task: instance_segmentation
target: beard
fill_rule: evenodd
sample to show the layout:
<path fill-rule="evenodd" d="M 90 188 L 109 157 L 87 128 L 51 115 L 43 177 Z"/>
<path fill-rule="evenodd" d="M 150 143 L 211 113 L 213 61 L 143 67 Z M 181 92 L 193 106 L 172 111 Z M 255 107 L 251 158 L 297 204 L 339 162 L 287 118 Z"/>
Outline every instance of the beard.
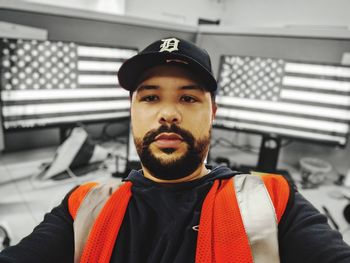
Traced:
<path fill-rule="evenodd" d="M 190 132 L 177 126 L 174 123 L 171 127 L 162 125 L 157 129 L 149 131 L 142 139 L 134 137 L 135 146 L 142 164 L 155 178 L 166 180 L 173 180 L 183 178 L 193 173 L 203 162 L 208 151 L 210 142 L 211 130 L 208 131 L 208 135 L 196 140 Z M 159 149 L 164 153 L 170 157 L 168 159 L 157 158 L 152 152 L 150 148 L 151 143 L 154 142 L 156 137 L 160 134 L 165 132 L 166 133 L 175 133 L 182 137 L 183 140 L 186 144 L 187 148 L 184 154 L 179 157 L 171 157 L 171 155 L 177 150 L 173 148 L 165 148 Z"/>

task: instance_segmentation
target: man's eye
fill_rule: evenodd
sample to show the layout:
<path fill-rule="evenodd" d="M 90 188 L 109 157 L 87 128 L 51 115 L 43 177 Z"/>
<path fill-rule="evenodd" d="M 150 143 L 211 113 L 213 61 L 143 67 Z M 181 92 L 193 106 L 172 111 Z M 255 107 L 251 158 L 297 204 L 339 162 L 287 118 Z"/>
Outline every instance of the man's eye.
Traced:
<path fill-rule="evenodd" d="M 141 101 L 150 102 L 154 102 L 158 100 L 158 97 L 154 95 L 148 95 L 150 96 L 145 96 L 141 98 Z"/>
<path fill-rule="evenodd" d="M 186 95 L 181 97 L 181 101 L 188 103 L 193 103 L 197 101 L 197 99 L 195 99 L 195 98 L 191 96 Z"/>

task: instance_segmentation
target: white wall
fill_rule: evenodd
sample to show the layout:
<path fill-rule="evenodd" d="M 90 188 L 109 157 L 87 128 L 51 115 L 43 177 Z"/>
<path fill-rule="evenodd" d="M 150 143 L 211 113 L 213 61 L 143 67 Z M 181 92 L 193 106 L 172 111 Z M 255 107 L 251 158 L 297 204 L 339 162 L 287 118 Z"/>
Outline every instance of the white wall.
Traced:
<path fill-rule="evenodd" d="M 123 15 L 125 12 L 125 0 L 23 0 L 26 2 L 30 2 L 57 6 L 74 8 L 86 10 L 93 11 L 105 12 L 106 13 Z"/>
<path fill-rule="evenodd" d="M 223 0 L 225 6 L 223 14 L 222 24 L 226 25 L 255 26 L 273 26 L 296 25 L 325 26 L 341 26 L 350 27 L 350 0 L 263 0 Z"/>
<path fill-rule="evenodd" d="M 180 23 L 190 25 L 197 25 L 198 18 L 203 18 L 212 20 L 216 20 L 221 18 L 223 11 L 223 5 L 220 0 L 150 0 L 127 0 L 125 4 L 125 9 L 126 15 L 134 16 L 158 20 L 164 20 L 169 22 Z"/>

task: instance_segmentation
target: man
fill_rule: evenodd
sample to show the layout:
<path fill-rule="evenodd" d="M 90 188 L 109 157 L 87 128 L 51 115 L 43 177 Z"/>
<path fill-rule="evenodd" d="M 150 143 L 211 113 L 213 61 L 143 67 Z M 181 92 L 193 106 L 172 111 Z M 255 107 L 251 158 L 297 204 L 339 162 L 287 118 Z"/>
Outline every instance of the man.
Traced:
<path fill-rule="evenodd" d="M 235 172 L 225 167 L 216 167 L 211 170 L 204 164 L 210 141 L 211 127 L 216 111 L 215 97 L 216 83 L 212 73 L 209 55 L 192 43 L 173 37 L 158 40 L 122 65 L 118 73 L 120 85 L 130 91 L 132 128 L 135 144 L 142 163 L 142 171 L 132 171 L 120 188 L 113 183 L 102 185 L 89 183 L 72 190 L 58 207 L 54 208 L 34 230 L 16 246 L 5 249 L 0 256 L 0 262 L 74 262 L 108 262 L 253 262 L 316 263 L 337 262 L 350 262 L 350 249 L 342 240 L 341 235 L 329 227 L 325 218 L 294 190 L 281 175 L 246 175 Z"/>

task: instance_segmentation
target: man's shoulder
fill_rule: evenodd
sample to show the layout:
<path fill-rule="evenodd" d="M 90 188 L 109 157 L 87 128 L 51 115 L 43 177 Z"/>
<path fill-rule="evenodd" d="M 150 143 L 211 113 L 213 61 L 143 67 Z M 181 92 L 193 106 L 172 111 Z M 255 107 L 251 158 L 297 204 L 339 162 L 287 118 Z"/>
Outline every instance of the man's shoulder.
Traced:
<path fill-rule="evenodd" d="M 122 185 L 121 181 L 116 179 L 112 179 L 108 181 L 103 183 L 95 182 L 87 182 L 80 185 L 71 191 L 68 197 L 68 207 L 69 211 L 74 219 L 81 204 L 88 195 L 93 195 L 101 199 L 101 198 L 105 199 L 109 197 L 112 193 Z"/>

